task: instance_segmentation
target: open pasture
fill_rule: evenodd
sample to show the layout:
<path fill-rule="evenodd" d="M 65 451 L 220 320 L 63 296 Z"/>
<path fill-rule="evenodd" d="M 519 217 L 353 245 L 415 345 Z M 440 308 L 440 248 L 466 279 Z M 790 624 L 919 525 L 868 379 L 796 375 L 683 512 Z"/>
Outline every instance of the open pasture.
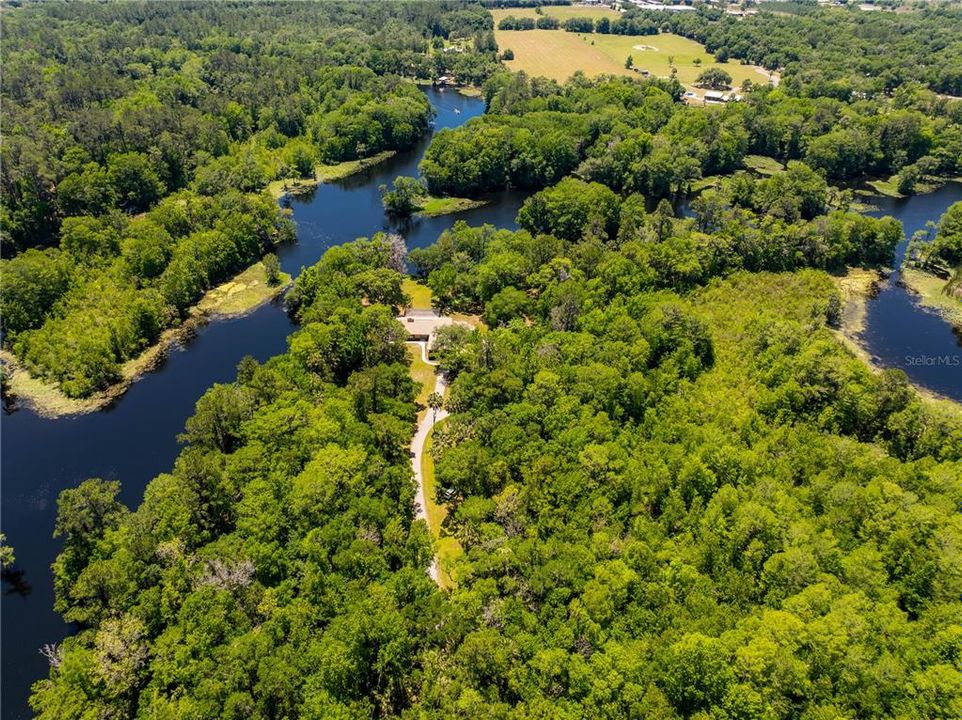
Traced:
<path fill-rule="evenodd" d="M 714 57 L 695 41 L 671 33 L 643 36 L 631 36 L 573 33 L 562 30 L 496 31 L 496 39 L 501 50 L 512 49 L 515 59 L 504 63 L 511 69 L 563 81 L 579 70 L 590 76 L 606 73 L 633 76 L 638 74 L 624 66 L 627 56 L 632 56 L 634 66 L 655 76 L 668 77 L 673 66 L 680 82 L 689 90 L 693 90 L 695 80 L 701 72 L 710 67 L 721 67 L 733 77 L 733 86 L 739 87 L 746 78 L 756 83 L 767 83 L 768 73 L 755 67 L 734 62 L 716 63 Z"/>

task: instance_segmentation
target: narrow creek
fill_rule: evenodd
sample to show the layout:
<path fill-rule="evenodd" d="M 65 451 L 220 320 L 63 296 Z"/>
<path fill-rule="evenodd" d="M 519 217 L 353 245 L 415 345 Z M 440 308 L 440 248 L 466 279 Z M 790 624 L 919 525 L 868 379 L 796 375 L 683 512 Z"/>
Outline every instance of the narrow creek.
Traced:
<path fill-rule="evenodd" d="M 0 716 L 5 719 L 31 717 L 27 704 L 30 685 L 46 674 L 46 662 L 39 653 L 41 645 L 59 641 L 70 629 L 53 610 L 53 588 L 50 568 L 61 543 L 52 537 L 58 492 L 93 476 L 121 481 L 121 499 L 131 508 L 139 504 L 148 480 L 171 467 L 179 449 L 176 439 L 199 398 L 212 383 L 231 381 L 240 358 L 249 354 L 262 361 L 285 350 L 287 337 L 294 328 L 278 301 L 264 306 L 244 317 L 211 323 L 180 349 L 172 351 L 162 366 L 133 385 L 119 401 L 102 412 L 51 420 L 23 408 L 2 418 L 2 528 L 16 552 L 17 565 L 4 577 L 2 611 L 2 663 L 3 689 Z M 492 197 L 487 205 L 457 214 L 393 224 L 383 214 L 378 187 L 401 175 L 414 175 L 431 135 L 413 148 L 359 174 L 337 182 L 321 185 L 308 195 L 286 200 L 297 224 L 298 241 L 278 251 L 283 269 L 294 274 L 317 261 L 326 248 L 385 229 L 404 234 L 409 248 L 427 246 L 456 221 L 512 228 L 525 194 L 507 191 Z M 916 306 L 903 288 L 892 282 L 870 304 L 865 343 L 882 364 L 892 364 L 912 353 L 960 352 L 947 323 Z M 962 198 L 960 185 L 894 204 L 880 199 L 881 212 L 902 219 L 908 236 L 928 220 L 936 220 L 950 203 Z M 483 112 L 483 102 L 452 91 L 425 90 L 436 110 L 435 129 L 454 127 Z M 960 368 L 903 367 L 916 382 L 962 401 Z"/>

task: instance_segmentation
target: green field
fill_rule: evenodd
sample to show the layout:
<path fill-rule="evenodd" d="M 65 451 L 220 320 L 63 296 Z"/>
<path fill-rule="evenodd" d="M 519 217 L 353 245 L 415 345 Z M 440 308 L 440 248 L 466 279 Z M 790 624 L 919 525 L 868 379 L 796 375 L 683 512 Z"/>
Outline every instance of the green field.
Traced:
<path fill-rule="evenodd" d="M 604 17 L 615 19 L 620 17 L 621 13 L 608 7 L 593 8 L 573 5 L 574 6 L 546 6 L 541 8 L 543 15 L 557 18 L 562 21 L 572 17 L 589 17 L 593 19 Z M 535 8 L 506 8 L 490 10 L 494 20 L 495 28 L 503 17 L 512 16 L 517 18 L 526 17 L 538 18 L 539 14 L 535 12 Z"/>
<path fill-rule="evenodd" d="M 768 72 L 755 67 L 732 62 L 718 64 L 702 45 L 692 40 L 670 33 L 645 36 L 631 36 L 571 33 L 563 30 L 495 31 L 496 39 L 501 50 L 510 48 L 514 53 L 514 60 L 504 62 L 509 69 L 563 81 L 579 69 L 587 75 L 610 74 L 638 77 L 638 73 L 625 68 L 625 61 L 630 54 L 636 67 L 659 77 L 668 77 L 674 66 L 679 81 L 689 89 L 694 90 L 694 81 L 703 70 L 714 65 L 721 67 L 733 77 L 733 86 L 738 87 L 745 80 L 764 83 L 768 78 Z"/>

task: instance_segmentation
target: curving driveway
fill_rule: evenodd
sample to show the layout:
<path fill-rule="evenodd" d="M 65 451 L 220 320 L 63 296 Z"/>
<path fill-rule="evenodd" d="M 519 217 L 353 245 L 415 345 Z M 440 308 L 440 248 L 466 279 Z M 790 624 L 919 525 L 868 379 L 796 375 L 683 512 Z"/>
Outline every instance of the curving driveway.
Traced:
<path fill-rule="evenodd" d="M 414 474 L 417 485 L 417 490 L 415 506 L 416 519 L 424 519 L 430 530 L 430 524 L 427 516 L 422 471 L 422 460 L 424 448 L 429 434 L 434 425 L 448 416 L 448 412 L 442 408 L 435 412 L 428 408 L 419 424 L 411 443 L 411 457 Z M 432 557 L 428 572 L 433 581 L 438 584 L 439 577 L 437 555 Z M 425 363 L 436 367 L 439 364 L 429 360 L 427 354 L 427 341 L 418 341 L 411 343 L 420 346 L 422 357 Z M 446 382 L 442 373 L 436 373 L 436 379 L 434 391 L 443 395 L 446 389 Z"/>

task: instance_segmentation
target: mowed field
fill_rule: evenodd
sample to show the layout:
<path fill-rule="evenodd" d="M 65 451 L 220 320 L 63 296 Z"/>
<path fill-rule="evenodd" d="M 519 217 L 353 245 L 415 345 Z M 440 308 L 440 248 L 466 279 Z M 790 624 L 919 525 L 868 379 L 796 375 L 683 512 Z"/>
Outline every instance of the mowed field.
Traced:
<path fill-rule="evenodd" d="M 562 21 L 571 17 L 588 17 L 595 19 L 606 17 L 613 19 L 620 17 L 621 13 L 608 7 L 594 8 L 594 7 L 570 6 L 542 6 L 543 15 L 557 18 Z M 503 8 L 505 9 L 490 9 L 496 28 L 502 17 L 511 16 L 519 18 L 524 17 L 537 18 L 541 16 L 535 12 L 534 8 Z"/>
<path fill-rule="evenodd" d="M 495 35 L 500 50 L 511 49 L 514 53 L 514 60 L 505 62 L 510 69 L 563 81 L 579 70 L 590 76 L 606 73 L 620 75 L 639 76 L 634 72 L 625 68 L 625 61 L 630 54 L 635 66 L 657 76 L 669 77 L 671 70 L 670 57 L 676 69 L 678 80 L 689 89 L 694 89 L 694 81 L 702 71 L 711 66 L 721 67 L 733 77 L 733 87 L 738 87 L 746 78 L 756 83 L 766 83 L 769 74 L 754 67 L 733 62 L 718 64 L 700 43 L 672 34 L 662 34 L 643 36 L 629 36 L 573 33 L 562 30 L 495 31 Z M 569 10 L 573 8 L 551 8 Z"/>

